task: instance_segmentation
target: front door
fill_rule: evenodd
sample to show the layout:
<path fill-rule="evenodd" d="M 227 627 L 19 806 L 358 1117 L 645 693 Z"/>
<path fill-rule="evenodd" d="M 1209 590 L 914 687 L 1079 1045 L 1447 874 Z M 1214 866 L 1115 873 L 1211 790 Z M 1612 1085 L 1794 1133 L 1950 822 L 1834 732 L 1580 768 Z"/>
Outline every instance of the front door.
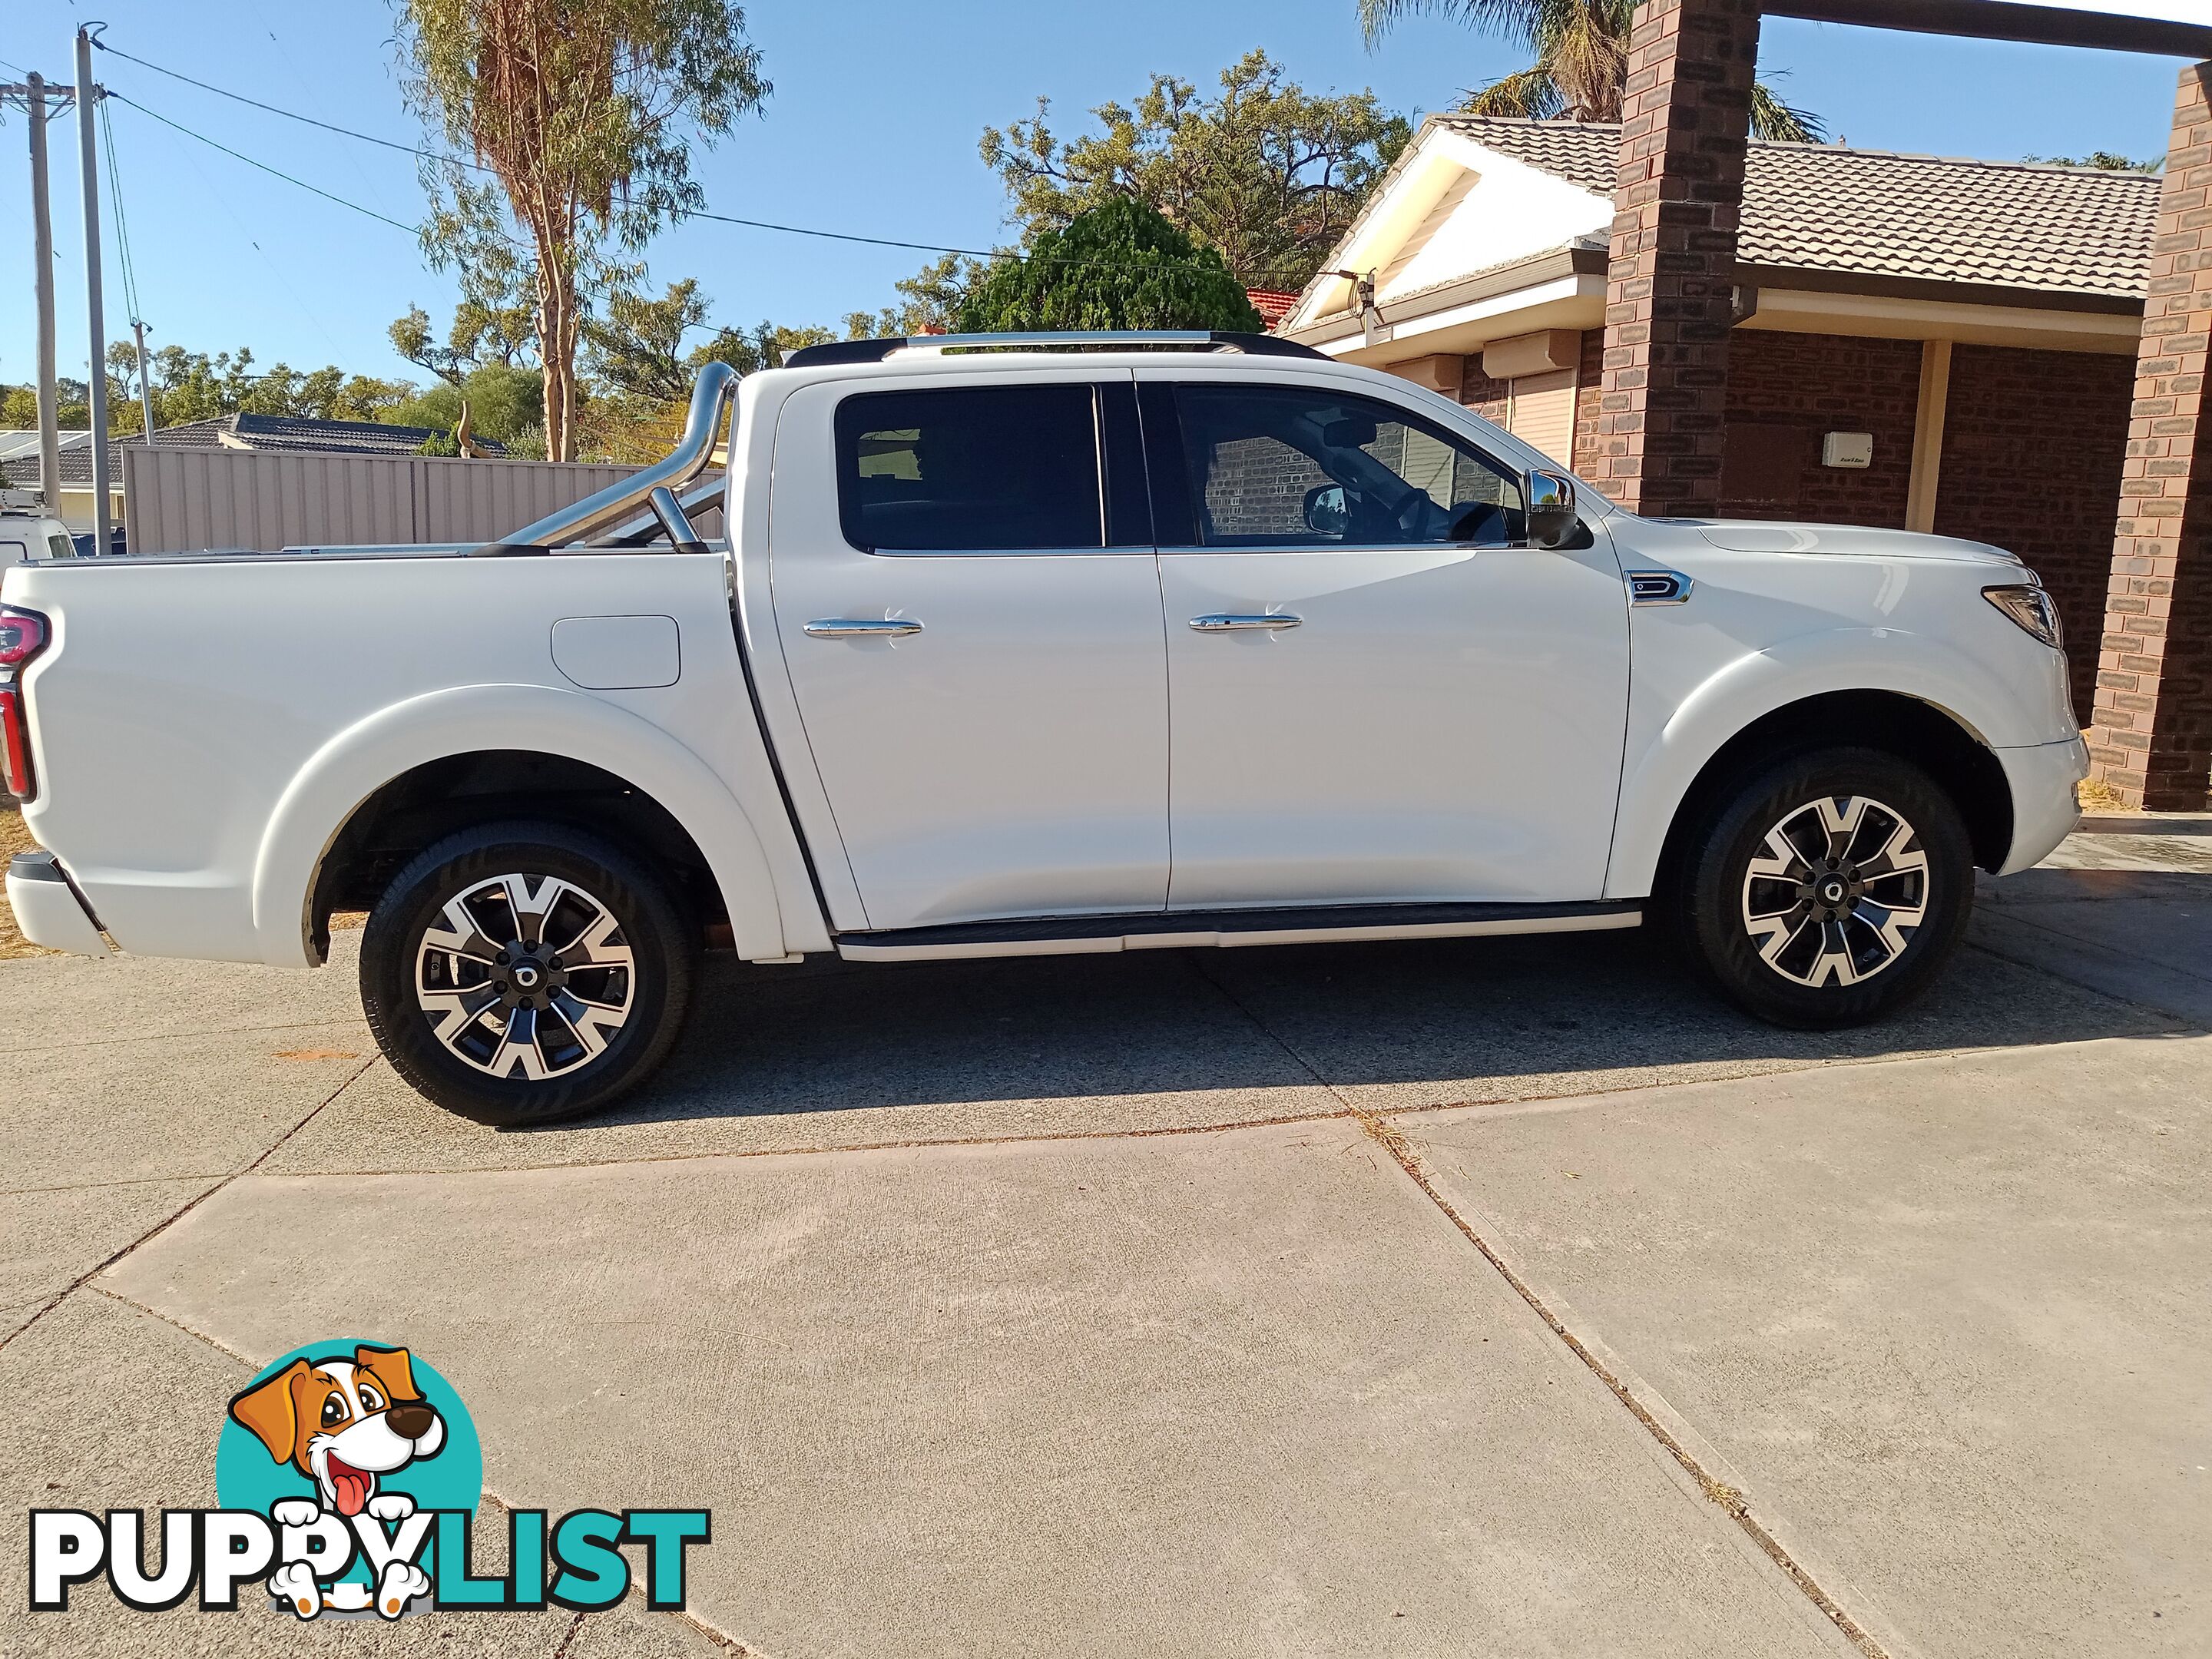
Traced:
<path fill-rule="evenodd" d="M 1526 545 L 1518 473 L 1449 423 L 1320 379 L 1175 383 L 1166 372 L 1139 371 L 1163 544 L 1160 561 L 1170 665 L 1172 908 L 1360 902 L 1575 901 L 1602 896 L 1621 763 L 1628 678 L 1626 593 L 1619 566 L 1601 529 L 1577 549 L 1543 550 Z"/>
<path fill-rule="evenodd" d="M 1159 591 L 1134 441 L 1133 394 L 1126 371 L 1116 383 L 1075 368 L 1041 382 L 1034 368 L 1013 378 L 962 374 L 958 386 L 916 386 L 914 375 L 819 384 L 793 395 L 779 421 L 770 538 L 775 620 L 810 749 L 871 930 L 1018 916 L 1161 909 L 1168 879 L 1166 690 Z"/>

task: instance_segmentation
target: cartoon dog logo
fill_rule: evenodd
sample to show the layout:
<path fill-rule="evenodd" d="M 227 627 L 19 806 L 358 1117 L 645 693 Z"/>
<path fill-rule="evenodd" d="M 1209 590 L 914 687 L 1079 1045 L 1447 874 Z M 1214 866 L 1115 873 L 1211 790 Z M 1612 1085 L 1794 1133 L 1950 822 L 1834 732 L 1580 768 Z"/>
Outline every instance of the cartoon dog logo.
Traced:
<path fill-rule="evenodd" d="M 438 1453 L 447 1440 L 444 1420 L 416 1385 L 407 1349 L 355 1346 L 349 1357 L 303 1358 L 231 1400 L 228 1414 L 261 1442 L 276 1464 L 290 1466 L 313 1482 L 319 1501 L 288 1498 L 271 1505 L 270 1517 L 281 1526 L 310 1527 L 326 1511 L 350 1520 L 365 1511 L 377 1522 L 400 1522 L 415 1513 L 415 1500 L 403 1492 L 379 1492 L 379 1479 Z M 270 1577 L 271 1595 L 289 1602 L 301 1619 L 313 1618 L 325 1607 L 344 1611 L 375 1610 L 387 1618 L 398 1616 L 411 1596 L 428 1593 L 428 1576 L 407 1562 L 392 1560 L 373 1588 L 340 1581 L 325 1596 L 308 1563 L 291 1562 Z"/>

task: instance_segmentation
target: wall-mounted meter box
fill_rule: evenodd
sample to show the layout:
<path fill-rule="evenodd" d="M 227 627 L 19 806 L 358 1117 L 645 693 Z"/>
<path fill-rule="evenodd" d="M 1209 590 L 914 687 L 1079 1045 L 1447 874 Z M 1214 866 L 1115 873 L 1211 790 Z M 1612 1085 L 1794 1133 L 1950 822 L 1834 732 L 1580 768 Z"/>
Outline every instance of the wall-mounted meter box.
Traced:
<path fill-rule="evenodd" d="M 1870 433 L 1832 431 L 1824 434 L 1821 455 L 1822 465 L 1833 468 L 1863 469 L 1871 465 L 1874 436 Z"/>

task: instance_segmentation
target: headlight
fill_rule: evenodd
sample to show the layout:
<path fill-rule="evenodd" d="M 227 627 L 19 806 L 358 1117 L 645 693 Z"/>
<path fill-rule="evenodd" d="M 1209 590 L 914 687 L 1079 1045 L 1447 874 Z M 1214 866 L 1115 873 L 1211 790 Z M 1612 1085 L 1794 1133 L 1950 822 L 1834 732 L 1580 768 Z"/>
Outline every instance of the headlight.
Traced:
<path fill-rule="evenodd" d="M 2061 623 L 2055 605 L 2043 587 L 2032 585 L 1990 586 L 1983 590 L 1984 597 L 2023 629 L 2045 644 L 2055 649 L 2062 647 Z"/>

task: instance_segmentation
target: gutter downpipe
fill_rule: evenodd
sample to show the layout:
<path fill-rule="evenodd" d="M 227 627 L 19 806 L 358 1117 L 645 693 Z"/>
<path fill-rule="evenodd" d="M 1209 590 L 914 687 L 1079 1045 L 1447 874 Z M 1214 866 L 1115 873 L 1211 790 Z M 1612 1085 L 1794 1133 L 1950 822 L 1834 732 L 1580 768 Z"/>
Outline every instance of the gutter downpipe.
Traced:
<path fill-rule="evenodd" d="M 741 376 L 735 368 L 716 361 L 704 366 L 696 383 L 684 432 L 672 453 L 660 462 L 520 529 L 503 539 L 470 549 L 468 556 L 502 556 L 545 553 L 633 519 L 657 489 L 681 492 L 707 467 Z"/>

